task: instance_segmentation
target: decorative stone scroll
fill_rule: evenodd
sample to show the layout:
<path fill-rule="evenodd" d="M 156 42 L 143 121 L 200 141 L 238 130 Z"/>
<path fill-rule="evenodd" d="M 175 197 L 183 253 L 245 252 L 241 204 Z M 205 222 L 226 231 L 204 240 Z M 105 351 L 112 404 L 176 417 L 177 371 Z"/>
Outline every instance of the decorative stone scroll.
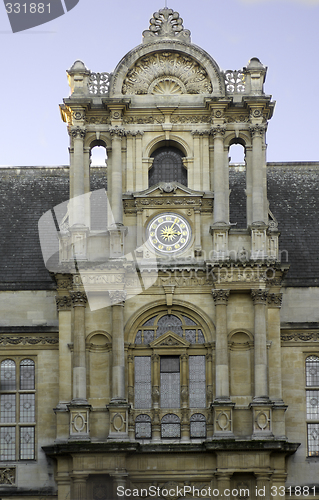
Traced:
<path fill-rule="evenodd" d="M 123 94 L 161 94 L 165 95 L 186 94 L 210 94 L 212 91 L 212 86 L 209 78 L 203 67 L 191 57 L 183 54 L 168 52 L 160 52 L 140 58 L 127 74 L 123 84 L 122 90 Z"/>
<path fill-rule="evenodd" d="M 144 30 L 143 35 L 144 39 L 143 42 L 146 43 L 155 39 L 153 38 L 172 38 L 181 40 L 187 43 L 190 43 L 190 31 L 184 29 L 183 24 L 183 19 L 179 17 L 179 13 L 172 10 L 173 9 L 165 8 L 154 13 L 153 16 L 150 20 L 150 25 L 149 30 Z"/>
<path fill-rule="evenodd" d="M 226 92 L 229 93 L 241 93 L 245 92 L 245 75 L 242 71 L 238 71 L 228 70 L 225 73 L 225 80 Z"/>
<path fill-rule="evenodd" d="M 229 290 L 225 290 L 219 289 L 218 290 L 214 289 L 212 291 L 213 298 L 216 305 L 221 305 L 219 304 L 226 305 L 227 305 L 230 291 Z"/>
<path fill-rule="evenodd" d="M 89 79 L 88 85 L 89 91 L 90 94 L 101 95 L 105 95 L 109 93 L 109 86 L 111 75 L 111 73 L 104 72 L 102 73 L 91 73 Z"/>

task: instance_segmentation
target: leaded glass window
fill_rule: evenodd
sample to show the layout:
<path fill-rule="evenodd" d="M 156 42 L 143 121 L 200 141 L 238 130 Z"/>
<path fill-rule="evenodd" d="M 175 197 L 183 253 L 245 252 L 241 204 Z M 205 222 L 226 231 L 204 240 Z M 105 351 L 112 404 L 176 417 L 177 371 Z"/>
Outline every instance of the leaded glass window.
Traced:
<path fill-rule="evenodd" d="M 1 362 L 0 375 L 0 385 L 1 389 L 0 400 L 0 460 L 17 460 L 18 457 L 22 460 L 33 460 L 35 457 L 35 445 L 34 441 L 35 429 L 35 365 L 33 359 L 23 359 L 19 364 L 10 359 L 6 359 Z M 28 426 L 21 425 L 27 423 Z"/>
<path fill-rule="evenodd" d="M 161 408 L 180 408 L 180 361 L 179 356 L 161 356 L 160 375 L 160 404 Z"/>
<path fill-rule="evenodd" d="M 309 424 L 307 425 L 308 441 L 308 456 L 319 456 L 319 423 L 315 423 L 313 424 Z"/>
<path fill-rule="evenodd" d="M 168 414 L 164 416 L 163 417 L 161 421 L 161 437 L 164 438 L 180 438 L 181 429 L 180 426 L 180 420 L 178 416 L 174 414 Z"/>
<path fill-rule="evenodd" d="M 150 439 L 152 434 L 151 429 L 151 417 L 147 415 L 143 414 L 136 416 L 135 423 L 135 435 L 136 439 Z"/>
<path fill-rule="evenodd" d="M 206 371 L 205 356 L 194 356 L 190 355 L 189 358 L 189 404 L 190 408 L 206 408 Z"/>
<path fill-rule="evenodd" d="M 183 338 L 191 344 L 201 344 L 205 343 L 205 339 L 203 333 L 198 324 L 190 318 L 184 315 L 174 314 L 165 314 L 161 313 L 149 319 L 139 328 L 135 338 L 135 344 L 142 345 L 147 345 L 163 335 L 170 331 Z"/>
<path fill-rule="evenodd" d="M 315 386 L 319 386 L 319 357 L 317 356 L 308 356 L 306 360 L 306 383 L 307 387 Z"/>
<path fill-rule="evenodd" d="M 182 152 L 178 149 L 173 147 L 160 147 L 151 155 L 154 159 L 153 164 L 149 172 L 149 187 L 150 187 L 160 182 L 164 182 L 168 183 L 173 182 L 178 182 L 186 186 L 187 186 L 187 171 L 183 164 L 182 158 L 183 156 Z"/>
<path fill-rule="evenodd" d="M 196 413 L 191 416 L 190 421 L 190 437 L 193 438 L 206 438 L 206 419 L 204 415 L 199 413 Z"/>
<path fill-rule="evenodd" d="M 144 409 L 151 408 L 151 356 L 138 356 L 134 358 L 135 362 L 135 383 L 134 398 L 135 396 L 134 404 L 135 408 Z"/>

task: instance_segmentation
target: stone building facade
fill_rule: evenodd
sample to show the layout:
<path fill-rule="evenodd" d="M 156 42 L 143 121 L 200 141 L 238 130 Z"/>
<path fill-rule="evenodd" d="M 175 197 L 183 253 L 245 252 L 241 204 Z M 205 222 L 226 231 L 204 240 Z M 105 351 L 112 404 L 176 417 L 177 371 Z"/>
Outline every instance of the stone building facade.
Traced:
<path fill-rule="evenodd" d="M 146 489 L 145 497 L 170 498 L 207 498 L 319 498 L 318 470 L 319 452 L 319 263 L 317 255 L 318 227 L 317 220 L 319 163 L 266 164 L 266 128 L 275 108 L 273 99 L 263 91 L 267 68 L 254 57 L 243 70 L 223 72 L 207 52 L 191 43 L 189 31 L 184 28 L 178 13 L 166 8 L 154 14 L 140 44 L 120 61 L 113 73 L 93 73 L 77 60 L 68 72 L 71 94 L 60 107 L 70 138 L 70 167 L 1 169 L 6 228 L 2 235 L 4 255 L 1 265 L 1 353 L 0 496 L 12 498 L 94 500 L 120 498 Z M 90 166 L 91 149 L 99 145 L 107 150 L 107 167 Z M 245 165 L 229 165 L 229 147 L 239 143 L 245 151 Z"/>

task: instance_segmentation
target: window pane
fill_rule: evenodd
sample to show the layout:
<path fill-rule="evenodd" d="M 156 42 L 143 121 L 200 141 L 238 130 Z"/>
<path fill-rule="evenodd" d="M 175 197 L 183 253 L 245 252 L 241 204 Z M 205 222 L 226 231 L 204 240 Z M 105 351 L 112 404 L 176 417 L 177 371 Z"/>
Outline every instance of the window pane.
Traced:
<path fill-rule="evenodd" d="M 0 454 L 0 458 L 2 461 L 11 460 L 15 460 L 15 427 L 1 427 L 0 430 L 0 447 L 1 451 Z"/>
<path fill-rule="evenodd" d="M 193 438 L 205 438 L 206 436 L 206 419 L 204 415 L 200 414 L 193 414 L 190 420 L 190 437 Z"/>
<path fill-rule="evenodd" d="M 161 437 L 164 438 L 180 438 L 180 420 L 178 416 L 174 414 L 168 414 L 163 417 L 161 423 Z"/>
<path fill-rule="evenodd" d="M 35 376 L 34 378 L 35 368 L 34 361 L 30 359 L 24 359 L 20 364 L 20 389 L 23 390 L 33 390 L 35 387 Z"/>
<path fill-rule="evenodd" d="M 166 333 L 169 331 L 171 331 L 182 337 L 183 336 L 182 323 L 180 319 L 177 316 L 173 315 L 166 315 L 162 317 L 161 317 L 158 322 L 158 326 L 156 334 L 157 338 Z"/>
<path fill-rule="evenodd" d="M 27 422 L 34 422 L 35 420 L 35 395 L 33 394 L 20 394 L 20 422 L 26 423 Z"/>
<path fill-rule="evenodd" d="M 161 381 L 160 400 L 160 404 L 161 408 L 180 408 L 180 373 L 161 373 Z"/>
<path fill-rule="evenodd" d="M 317 356 L 308 356 L 306 360 L 306 385 L 309 386 L 319 386 L 319 357 Z"/>
<path fill-rule="evenodd" d="M 21 427 L 20 430 L 20 459 L 23 460 L 30 460 L 34 459 L 34 427 Z"/>
<path fill-rule="evenodd" d="M 151 438 L 151 418 L 147 415 L 139 415 L 135 420 L 135 434 L 137 439 L 140 438 L 140 439 L 145 438 Z"/>
<path fill-rule="evenodd" d="M 1 422 L 12 423 L 14 423 L 16 419 L 16 395 L 14 394 L 2 394 L 1 397 Z"/>
<path fill-rule="evenodd" d="M 308 456 L 319 456 L 319 425 L 318 423 L 316 424 L 309 424 L 307 425 L 308 435 Z"/>
<path fill-rule="evenodd" d="M 187 186 L 187 171 L 184 166 L 182 160 L 182 152 L 176 148 L 170 147 L 162 147 L 155 151 L 152 155 L 154 158 L 153 165 L 149 172 L 149 187 L 159 182 L 172 182 L 176 181 Z"/>
<path fill-rule="evenodd" d="M 152 403 L 151 396 L 151 356 L 142 356 L 140 357 L 135 357 L 135 389 L 134 393 L 135 395 L 134 406 L 141 409 L 146 408 L 151 408 Z"/>
<path fill-rule="evenodd" d="M 180 371 L 180 363 L 179 356 L 162 356 L 161 359 L 161 372 L 169 373 L 178 372 Z"/>
<path fill-rule="evenodd" d="M 8 359 L 1 362 L 1 391 L 6 391 L 15 390 L 16 388 L 16 370 L 14 361 Z"/>
<path fill-rule="evenodd" d="M 206 408 L 206 383 L 205 360 L 205 356 L 189 356 L 189 404 L 190 408 Z"/>

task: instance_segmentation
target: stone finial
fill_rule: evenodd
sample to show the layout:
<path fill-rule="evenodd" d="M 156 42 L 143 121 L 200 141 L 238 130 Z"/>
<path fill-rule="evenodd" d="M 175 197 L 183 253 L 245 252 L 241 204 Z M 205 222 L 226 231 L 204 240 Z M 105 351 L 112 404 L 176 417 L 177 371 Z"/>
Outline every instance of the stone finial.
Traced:
<path fill-rule="evenodd" d="M 88 93 L 88 84 L 90 72 L 86 67 L 82 61 L 77 60 L 71 67 L 67 72 L 69 84 L 71 90 L 71 94 L 80 95 L 84 95 Z"/>
<path fill-rule="evenodd" d="M 143 33 L 143 43 L 146 43 L 150 41 L 155 41 L 154 38 L 170 38 L 179 39 L 187 43 L 190 43 L 190 31 L 184 29 L 183 24 L 183 19 L 179 17 L 179 13 L 172 10 L 168 8 L 163 8 L 153 14 L 153 16 L 150 20 L 150 25 L 149 30 L 145 30 Z"/>
<path fill-rule="evenodd" d="M 262 64 L 258 58 L 254 57 L 249 61 L 249 65 L 245 68 L 246 84 L 246 89 L 245 94 L 258 95 L 264 94 L 263 85 L 265 81 L 267 71 L 267 67 Z"/>

